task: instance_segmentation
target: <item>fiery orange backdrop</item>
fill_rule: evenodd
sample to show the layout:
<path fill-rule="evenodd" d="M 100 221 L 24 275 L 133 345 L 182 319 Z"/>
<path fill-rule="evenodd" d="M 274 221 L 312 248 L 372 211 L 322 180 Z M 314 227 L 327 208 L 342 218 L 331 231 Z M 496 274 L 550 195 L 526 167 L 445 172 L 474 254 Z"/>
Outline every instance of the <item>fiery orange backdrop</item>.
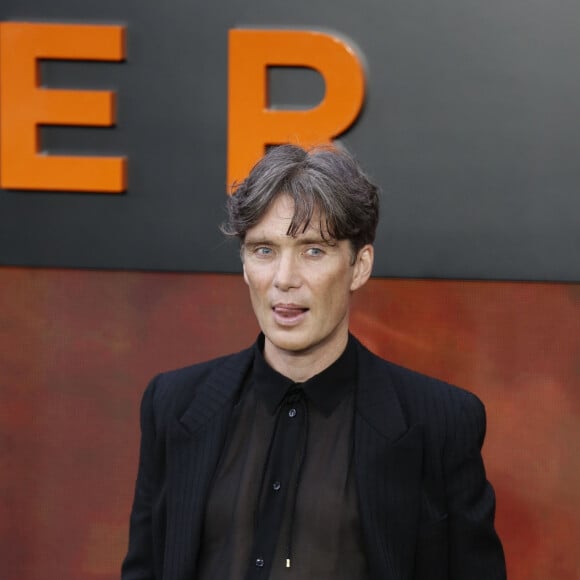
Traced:
<path fill-rule="evenodd" d="M 245 347 L 256 337 L 257 329 L 241 276 L 5 268 L 0 271 L 0 563 L 2 580 L 116 580 L 127 541 L 127 524 L 137 460 L 139 399 L 148 379 L 161 370 L 185 365 Z M 471 389 L 485 402 L 488 412 L 488 433 L 484 452 L 489 475 L 498 496 L 497 526 L 505 545 L 510 580 L 573 580 L 580 577 L 578 550 L 580 539 L 580 285 L 558 284 L 374 279 L 355 296 L 351 326 L 354 333 L 375 352 L 398 363 Z"/>

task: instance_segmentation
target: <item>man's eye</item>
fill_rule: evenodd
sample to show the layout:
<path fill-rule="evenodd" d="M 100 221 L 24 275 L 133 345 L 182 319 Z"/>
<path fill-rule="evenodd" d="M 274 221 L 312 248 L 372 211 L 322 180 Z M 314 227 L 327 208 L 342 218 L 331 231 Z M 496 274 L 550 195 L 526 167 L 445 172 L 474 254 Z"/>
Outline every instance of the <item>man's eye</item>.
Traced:
<path fill-rule="evenodd" d="M 308 248 L 305 253 L 308 256 L 313 257 L 317 257 L 321 256 L 325 252 L 320 248 L 314 247 L 312 248 Z"/>
<path fill-rule="evenodd" d="M 258 256 L 263 256 L 263 257 L 271 255 L 272 251 L 271 248 L 265 247 L 257 247 L 254 251 L 254 253 Z"/>

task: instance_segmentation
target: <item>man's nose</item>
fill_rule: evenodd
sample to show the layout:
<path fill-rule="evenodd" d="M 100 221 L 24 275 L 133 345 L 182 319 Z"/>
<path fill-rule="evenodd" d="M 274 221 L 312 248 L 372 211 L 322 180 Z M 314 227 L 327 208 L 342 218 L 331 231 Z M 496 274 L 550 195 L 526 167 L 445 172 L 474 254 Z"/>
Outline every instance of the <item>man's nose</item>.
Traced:
<path fill-rule="evenodd" d="M 277 266 L 273 282 L 275 287 L 281 290 L 286 290 L 299 287 L 301 283 L 301 278 L 296 256 L 289 253 L 283 253 L 279 258 L 277 262 Z"/>

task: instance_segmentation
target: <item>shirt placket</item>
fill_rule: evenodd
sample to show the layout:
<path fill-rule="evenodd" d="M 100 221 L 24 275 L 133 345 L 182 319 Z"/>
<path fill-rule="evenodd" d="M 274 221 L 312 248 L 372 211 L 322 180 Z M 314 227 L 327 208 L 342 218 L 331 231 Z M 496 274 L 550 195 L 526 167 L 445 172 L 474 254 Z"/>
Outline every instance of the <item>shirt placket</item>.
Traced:
<path fill-rule="evenodd" d="M 285 397 L 279 409 L 276 425 L 266 463 L 264 467 L 262 481 L 257 502 L 254 539 L 246 576 L 246 580 L 263 580 L 268 578 L 273 565 L 289 566 L 291 562 L 273 562 L 284 521 L 284 516 L 287 504 L 294 510 L 298 480 L 294 489 L 291 488 L 300 450 L 303 448 L 307 417 L 306 402 L 301 388 L 293 387 Z M 293 520 L 294 513 L 290 513 L 290 519 Z M 292 535 L 292 525 L 288 533 Z"/>

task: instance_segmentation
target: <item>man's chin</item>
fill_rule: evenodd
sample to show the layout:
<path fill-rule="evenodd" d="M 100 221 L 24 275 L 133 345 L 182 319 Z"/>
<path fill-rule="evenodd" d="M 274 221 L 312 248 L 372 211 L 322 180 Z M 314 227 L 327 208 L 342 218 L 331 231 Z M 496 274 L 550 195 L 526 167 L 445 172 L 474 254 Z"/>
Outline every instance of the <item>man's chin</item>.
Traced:
<path fill-rule="evenodd" d="M 271 332 L 265 333 L 266 339 L 270 344 L 272 348 L 278 351 L 282 351 L 292 355 L 304 354 L 310 351 L 313 346 L 313 342 L 309 337 L 305 336 L 303 332 L 299 332 L 296 328 L 289 328 L 291 329 L 277 330 Z"/>

